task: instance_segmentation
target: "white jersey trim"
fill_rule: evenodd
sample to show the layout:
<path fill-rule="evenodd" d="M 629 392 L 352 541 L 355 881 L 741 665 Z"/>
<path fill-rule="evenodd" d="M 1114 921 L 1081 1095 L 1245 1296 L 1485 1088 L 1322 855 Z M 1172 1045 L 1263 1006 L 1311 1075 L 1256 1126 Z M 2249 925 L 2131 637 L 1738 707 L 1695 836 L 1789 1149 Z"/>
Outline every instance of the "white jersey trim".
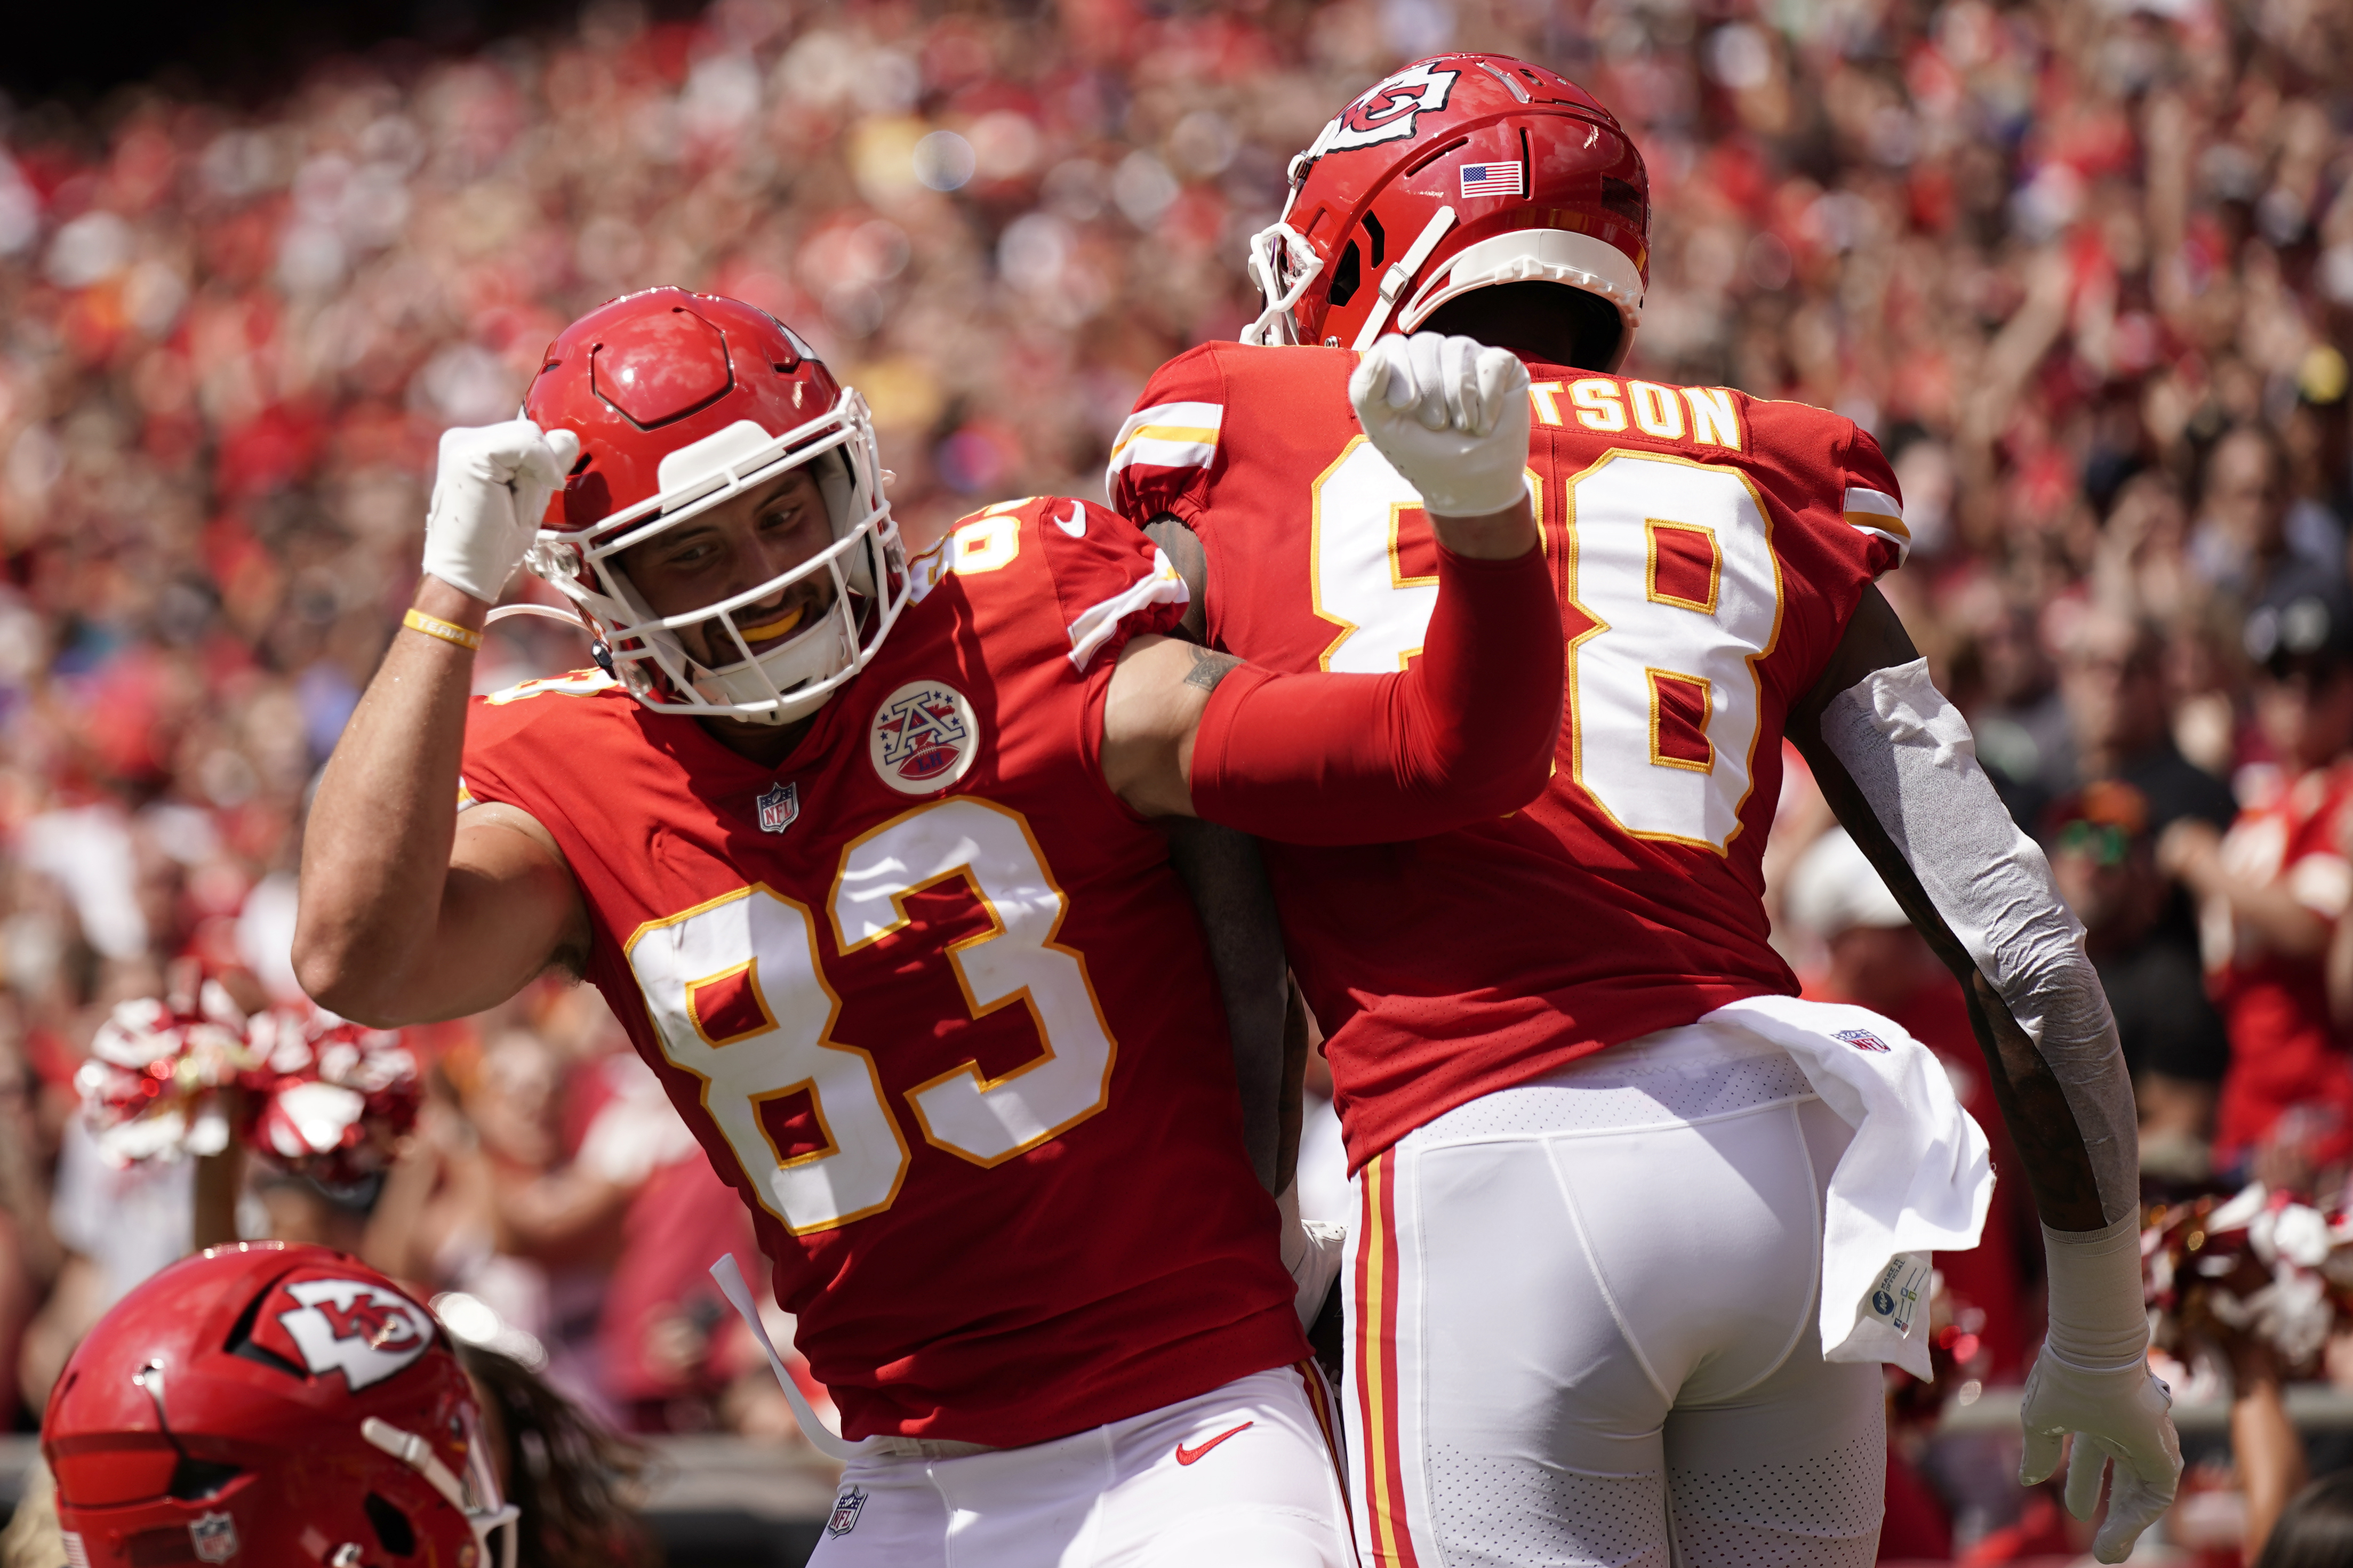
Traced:
<path fill-rule="evenodd" d="M 1190 601 L 1188 588 L 1164 552 L 1155 547 L 1152 571 L 1123 592 L 1083 611 L 1068 627 L 1072 645 L 1069 658 L 1078 669 L 1084 672 L 1097 652 L 1113 637 L 1126 616 L 1154 604 L 1185 605 Z"/>
<path fill-rule="evenodd" d="M 1910 548 L 1911 537 L 1903 519 L 1901 504 L 1894 497 L 1869 487 L 1848 487 L 1844 494 L 1843 509 L 1846 521 L 1862 531 L 1884 539 L 1897 547 L 1899 566 Z"/>
<path fill-rule="evenodd" d="M 1174 402 L 1135 409 L 1119 429 L 1107 467 L 1107 485 L 1113 484 L 1118 472 L 1134 464 L 1168 468 L 1206 467 L 1214 457 L 1222 426 L 1222 405 L 1199 402 Z"/>

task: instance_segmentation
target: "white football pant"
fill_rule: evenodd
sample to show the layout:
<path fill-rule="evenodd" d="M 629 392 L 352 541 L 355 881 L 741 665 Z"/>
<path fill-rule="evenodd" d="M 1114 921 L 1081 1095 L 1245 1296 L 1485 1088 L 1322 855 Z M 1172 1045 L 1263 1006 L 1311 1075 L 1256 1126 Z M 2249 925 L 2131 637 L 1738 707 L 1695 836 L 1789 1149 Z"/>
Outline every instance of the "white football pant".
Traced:
<path fill-rule="evenodd" d="M 1360 1216 L 1349 1237 L 1347 1423 L 1354 1523 L 1365 1568 L 1866 1568 L 1875 1558 L 1886 1463 L 1881 1365 L 1824 1363 L 1815 1320 L 1824 1188 L 1851 1135 L 1788 1054 L 1757 1037 L 1719 1027 L 1672 1029 L 1609 1048 L 1535 1082 L 1475 1100 L 1419 1128 L 1359 1172 Z"/>
<path fill-rule="evenodd" d="M 1255 1373 L 1193 1399 L 1046 1443 L 952 1458 L 859 1456 L 846 1467 L 833 1515 L 810 1561 L 812 1568 L 1355 1568 L 1330 1411 L 1320 1375 L 1304 1364 Z"/>

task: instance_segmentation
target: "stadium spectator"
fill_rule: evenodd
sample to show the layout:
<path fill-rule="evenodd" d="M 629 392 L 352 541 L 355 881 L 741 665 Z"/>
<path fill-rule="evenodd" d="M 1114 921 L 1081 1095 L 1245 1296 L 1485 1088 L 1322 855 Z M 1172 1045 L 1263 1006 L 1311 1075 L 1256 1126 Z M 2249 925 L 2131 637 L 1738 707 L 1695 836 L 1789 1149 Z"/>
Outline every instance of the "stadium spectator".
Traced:
<path fill-rule="evenodd" d="M 2291 496 L 2287 455 L 2280 437 L 2265 426 L 2250 425 L 2232 429 L 2218 441 L 2206 459 L 2202 516 L 2190 539 L 2191 560 L 2200 575 L 2217 587 L 2250 602 L 2262 598 L 2284 568 L 2341 573 L 2345 544 L 2343 523 L 2324 505 Z"/>
<path fill-rule="evenodd" d="M 2247 650 L 2258 662 L 2253 710 L 2272 762 L 2242 774 L 2241 816 L 2225 837 L 2194 817 L 2176 821 L 2158 842 L 2158 868 L 2187 884 L 2203 901 L 2215 936 L 2207 956 L 2230 1038 L 2232 1061 L 2221 1086 L 2214 1158 L 2225 1169 L 2263 1147 L 2267 1182 L 2307 1192 L 2316 1173 L 2353 1154 L 2353 1066 L 2328 1003 L 2326 961 L 2334 933 L 2353 898 L 2353 866 L 2346 856 L 2353 810 L 2353 603 L 2337 576 L 2298 573 L 2279 582 L 2247 620 Z"/>
<path fill-rule="evenodd" d="M 2205 992 L 2195 935 L 2182 896 L 2158 872 L 2154 851 L 2158 816 L 2146 792 L 2129 783 L 2109 778 L 2054 804 L 2046 819 L 2051 862 L 2062 893 L 2086 928 L 2086 946 L 2111 1002 L 2139 1106 L 2141 1168 L 2145 1176 L 2167 1183 L 2200 1182 L 2211 1175 L 2215 1099 L 2230 1057 L 2223 1026 Z M 2197 771 L 2173 758 L 2187 773 Z"/>
<path fill-rule="evenodd" d="M 2254 1568 L 2323 1568 L 2345 1561 L 2353 1552 L 2353 1471 L 2339 1471 L 2315 1481 L 2296 1493 L 2280 1513 L 2254 1563 Z"/>

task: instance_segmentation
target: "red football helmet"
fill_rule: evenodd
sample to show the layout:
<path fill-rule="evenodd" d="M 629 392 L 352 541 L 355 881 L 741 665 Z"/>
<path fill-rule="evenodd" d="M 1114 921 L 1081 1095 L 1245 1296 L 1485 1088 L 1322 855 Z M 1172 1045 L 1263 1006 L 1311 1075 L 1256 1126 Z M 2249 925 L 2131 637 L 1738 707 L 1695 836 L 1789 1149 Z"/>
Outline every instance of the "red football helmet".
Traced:
<path fill-rule="evenodd" d="M 1329 122 L 1290 168 L 1291 194 L 1281 219 L 1252 237 L 1249 267 L 1265 304 L 1243 342 L 1367 346 L 1385 331 L 1413 332 L 1445 302 L 1484 286 L 1531 281 L 1561 283 L 1614 304 L 1623 328 L 1606 369 L 1615 370 L 1630 346 L 1647 285 L 1649 195 L 1643 161 L 1611 113 L 1560 75 L 1503 55 L 1450 54 L 1418 61 L 1374 86 Z"/>
<path fill-rule="evenodd" d="M 573 323 L 548 347 L 523 410 L 543 430 L 569 429 L 581 438 L 582 455 L 548 511 L 525 563 L 576 605 L 598 640 L 600 659 L 639 701 L 658 710 L 783 723 L 809 714 L 872 658 L 909 596 L 903 548 L 884 499 L 873 431 L 862 398 L 839 385 L 795 333 L 764 311 L 731 299 L 662 287 L 617 298 Z M 800 465 L 808 465 L 831 514 L 832 547 L 791 571 L 723 601 L 681 614 L 656 616 L 617 566 L 617 554 Z M 755 657 L 750 643 L 776 636 L 774 626 L 739 626 L 733 613 L 772 601 L 786 587 L 820 574 L 830 574 L 833 598 L 821 616 Z M 704 622 L 743 658 L 711 668 L 688 654 L 677 631 Z"/>
<path fill-rule="evenodd" d="M 142 1568 L 161 1563 L 317 1564 L 329 1568 L 514 1568 L 517 1510 L 502 1502 L 470 1384 L 433 1316 L 376 1270 L 325 1247 L 263 1242 L 215 1248 L 170 1267 L 140 1286 L 104 1316 L 69 1359 L 49 1399 L 41 1432 L 69 1563 L 77 1568 Z"/>

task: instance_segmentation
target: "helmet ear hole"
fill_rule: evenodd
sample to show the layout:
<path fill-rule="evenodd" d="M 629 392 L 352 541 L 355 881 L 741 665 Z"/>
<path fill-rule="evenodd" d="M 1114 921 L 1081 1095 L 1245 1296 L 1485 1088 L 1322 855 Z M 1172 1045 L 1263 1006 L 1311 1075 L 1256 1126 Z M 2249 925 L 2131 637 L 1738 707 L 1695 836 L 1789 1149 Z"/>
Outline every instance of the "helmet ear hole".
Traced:
<path fill-rule="evenodd" d="M 1335 270 L 1327 296 L 1330 304 L 1335 307 L 1346 305 L 1362 282 L 1358 247 L 1353 237 L 1345 247 Z"/>
<path fill-rule="evenodd" d="M 174 1467 L 168 1488 L 168 1495 L 176 1500 L 195 1501 L 213 1498 L 242 1471 L 238 1466 L 183 1457 Z"/>
<path fill-rule="evenodd" d="M 382 1548 L 392 1555 L 405 1557 L 415 1553 L 417 1542 L 416 1532 L 408 1519 L 398 1507 L 376 1493 L 371 1492 L 364 1498 L 364 1510 Z"/>

